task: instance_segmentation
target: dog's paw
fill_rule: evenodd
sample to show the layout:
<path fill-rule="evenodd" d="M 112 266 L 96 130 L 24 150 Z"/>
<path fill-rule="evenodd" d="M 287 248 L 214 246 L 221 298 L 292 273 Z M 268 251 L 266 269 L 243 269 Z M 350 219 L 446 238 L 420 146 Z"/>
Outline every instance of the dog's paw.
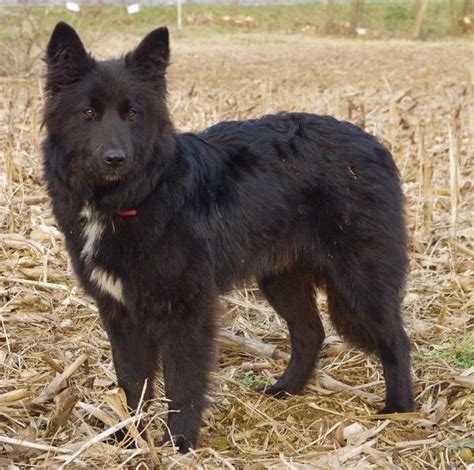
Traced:
<path fill-rule="evenodd" d="M 377 411 L 377 414 L 383 414 L 402 413 L 406 413 L 413 412 L 414 410 L 414 404 L 409 404 L 411 405 L 388 405 L 381 409 Z"/>
<path fill-rule="evenodd" d="M 184 454 L 188 453 L 190 449 L 194 449 L 195 445 L 196 444 L 182 436 L 175 436 L 172 438 L 167 435 L 159 442 L 158 446 L 169 445 L 173 444 L 177 449 L 179 453 Z"/>
<path fill-rule="evenodd" d="M 188 453 L 190 449 L 194 448 L 194 445 L 189 441 L 183 437 L 179 436 L 174 440 L 174 444 L 178 449 L 179 453 L 184 454 Z"/>
<path fill-rule="evenodd" d="M 139 448 L 136 442 L 126 430 L 120 429 L 106 438 L 105 442 L 111 445 L 116 445 L 118 444 L 124 448 L 128 449 Z"/>
<path fill-rule="evenodd" d="M 273 396 L 274 398 L 281 399 L 285 399 L 292 395 L 287 389 L 286 387 L 277 383 L 275 384 L 270 386 L 266 386 L 258 388 L 257 391 L 264 394 Z"/>

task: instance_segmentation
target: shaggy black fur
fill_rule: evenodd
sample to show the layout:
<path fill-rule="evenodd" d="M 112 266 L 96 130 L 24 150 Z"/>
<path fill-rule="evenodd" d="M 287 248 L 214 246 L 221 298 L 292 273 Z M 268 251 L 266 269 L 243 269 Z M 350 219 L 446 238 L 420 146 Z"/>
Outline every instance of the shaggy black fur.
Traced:
<path fill-rule="evenodd" d="M 331 319 L 339 333 L 359 348 L 378 355 L 382 361 L 387 388 L 385 412 L 405 412 L 413 409 L 409 346 L 400 315 L 400 295 L 407 266 L 403 202 L 398 173 L 390 154 L 375 138 L 351 124 L 328 117 L 299 113 L 286 113 L 249 121 L 220 123 L 199 134 L 176 134 L 167 111 L 165 72 L 169 57 L 168 30 L 162 27 L 150 33 L 135 50 L 118 60 L 97 62 L 88 55 L 74 29 L 61 22 L 55 28 L 47 50 L 44 162 L 45 175 L 55 214 L 78 277 L 88 293 L 96 299 L 111 344 L 119 385 L 125 389 L 130 407 L 136 407 L 146 378 L 149 383 L 145 398 L 151 397 L 153 382 L 161 358 L 167 396 L 170 400 L 169 432 L 183 452 L 196 443 L 214 356 L 215 317 L 219 309 L 219 294 L 241 282 L 255 278 L 272 307 L 288 322 L 293 357 L 282 377 L 265 392 L 279 396 L 300 393 L 312 375 L 325 335 L 316 305 L 315 286 L 326 288 Z"/>

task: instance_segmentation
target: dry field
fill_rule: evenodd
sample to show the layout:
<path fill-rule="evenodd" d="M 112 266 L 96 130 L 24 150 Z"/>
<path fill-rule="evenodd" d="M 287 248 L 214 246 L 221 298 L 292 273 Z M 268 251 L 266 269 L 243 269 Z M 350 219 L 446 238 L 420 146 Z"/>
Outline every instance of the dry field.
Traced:
<path fill-rule="evenodd" d="M 120 392 L 115 389 L 109 344 L 93 305 L 75 282 L 41 182 L 41 64 L 34 43 L 25 60 L 17 48 L 0 68 L 0 468 L 55 468 L 65 464 L 70 468 L 266 468 L 283 469 L 337 468 L 442 469 L 465 468 L 474 462 L 474 432 L 473 238 L 474 76 L 472 43 L 461 41 L 428 43 L 352 41 L 299 36 L 243 34 L 205 36 L 187 32 L 173 35 L 173 64 L 169 72 L 170 105 L 178 130 L 197 130 L 223 119 L 240 119 L 283 110 L 302 110 L 351 120 L 376 135 L 392 150 L 401 172 L 407 200 L 407 217 L 410 237 L 411 269 L 404 299 L 405 322 L 413 341 L 413 365 L 418 411 L 407 415 L 374 416 L 385 393 L 379 361 L 350 348 L 335 335 L 326 316 L 324 292 L 318 296 L 328 334 L 318 373 L 304 395 L 280 401 L 256 393 L 252 388 L 274 380 L 284 369 L 285 359 L 274 359 L 263 343 L 276 346 L 280 352 L 289 353 L 287 329 L 252 286 L 225 296 L 222 326 L 239 337 L 257 340 L 256 346 L 232 342 L 223 346 L 214 379 L 213 404 L 206 417 L 199 448 L 189 456 L 175 455 L 170 447 L 155 450 L 149 443 L 159 437 L 167 403 L 158 398 L 149 411 L 155 418 L 149 429 L 148 441 L 136 438 L 138 448 L 127 449 L 104 438 L 110 428 L 128 419 Z M 85 33 L 86 43 L 101 57 L 125 51 L 138 40 L 138 35 Z"/>

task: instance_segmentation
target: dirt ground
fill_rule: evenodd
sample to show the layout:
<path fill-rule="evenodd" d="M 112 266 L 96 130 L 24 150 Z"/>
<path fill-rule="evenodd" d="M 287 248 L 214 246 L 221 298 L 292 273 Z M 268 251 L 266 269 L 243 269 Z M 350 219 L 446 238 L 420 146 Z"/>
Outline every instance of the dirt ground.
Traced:
<path fill-rule="evenodd" d="M 205 36 L 186 33 L 172 35 L 172 65 L 169 72 L 169 104 L 178 130 L 198 130 L 220 120 L 242 119 L 283 110 L 328 114 L 354 122 L 380 138 L 391 149 L 400 169 L 406 193 L 411 265 L 404 301 L 405 323 L 413 342 L 413 369 L 417 406 L 415 414 L 374 416 L 385 394 L 379 361 L 350 348 L 336 336 L 325 313 L 325 293 L 317 293 L 327 333 L 319 371 L 303 395 L 279 401 L 253 391 L 259 384 L 271 382 L 283 371 L 286 361 L 251 352 L 248 346 L 222 348 L 199 449 L 187 456 L 175 455 L 170 447 L 154 449 L 150 442 L 159 440 L 167 406 L 161 393 L 149 412 L 154 418 L 147 442 L 137 437 L 138 449 L 127 449 L 102 438 L 105 431 L 128 417 L 120 392 L 115 389 L 109 344 L 93 304 L 75 282 L 41 182 L 41 64 L 36 55 L 27 76 L 18 76 L 13 65 L 0 79 L 0 468 L 55 468 L 66 463 L 72 468 L 284 468 L 295 469 L 328 468 L 451 469 L 474 465 L 474 413 L 473 256 L 474 56 L 471 42 L 459 40 L 450 42 L 370 41 L 279 35 L 242 34 Z M 290 352 L 286 327 L 252 286 L 224 296 L 222 326 L 240 337 L 278 346 L 279 351 Z M 123 53 L 140 39 L 134 36 L 86 33 L 85 42 L 100 57 Z"/>

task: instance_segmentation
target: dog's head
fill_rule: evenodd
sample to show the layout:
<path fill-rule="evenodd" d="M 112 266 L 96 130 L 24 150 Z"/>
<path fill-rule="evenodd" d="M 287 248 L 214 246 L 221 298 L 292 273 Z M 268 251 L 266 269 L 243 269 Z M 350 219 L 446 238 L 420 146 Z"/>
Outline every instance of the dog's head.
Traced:
<path fill-rule="evenodd" d="M 46 102 L 44 120 L 50 142 L 54 142 L 56 149 L 61 149 L 58 163 L 65 178 L 69 172 L 91 185 L 103 187 L 125 180 L 134 174 L 144 171 L 151 158 L 159 158 L 155 148 L 158 140 L 173 131 L 166 105 L 166 89 L 165 74 L 169 59 L 169 35 L 166 27 L 159 28 L 148 34 L 134 50 L 118 60 L 96 61 L 86 51 L 76 31 L 65 23 L 61 22 L 56 25 L 48 45 L 45 60 L 47 65 L 46 84 Z"/>

